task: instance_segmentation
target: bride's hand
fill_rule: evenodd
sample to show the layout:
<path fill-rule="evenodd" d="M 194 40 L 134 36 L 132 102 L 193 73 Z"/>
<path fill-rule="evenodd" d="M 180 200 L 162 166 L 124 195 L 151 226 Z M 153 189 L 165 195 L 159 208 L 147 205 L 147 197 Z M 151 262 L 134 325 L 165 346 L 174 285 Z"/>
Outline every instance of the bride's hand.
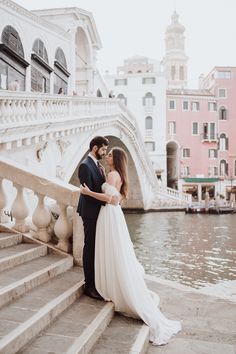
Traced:
<path fill-rule="evenodd" d="M 80 188 L 80 193 L 85 195 L 89 195 L 90 194 L 90 190 L 88 186 L 84 183 L 84 187 L 81 183 Z"/>

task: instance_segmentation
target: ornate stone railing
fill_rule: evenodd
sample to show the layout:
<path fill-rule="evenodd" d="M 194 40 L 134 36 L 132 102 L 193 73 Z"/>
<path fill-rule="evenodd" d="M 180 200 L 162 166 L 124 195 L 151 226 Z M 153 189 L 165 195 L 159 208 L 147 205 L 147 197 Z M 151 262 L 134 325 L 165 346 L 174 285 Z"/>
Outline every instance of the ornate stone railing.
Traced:
<path fill-rule="evenodd" d="M 42 122 L 46 121 L 50 122 L 63 120 L 63 121 L 77 118 L 91 117 L 103 114 L 104 115 L 108 115 L 120 113 L 122 107 L 117 99 L 111 99 L 92 97 L 66 96 L 23 92 L 11 92 L 4 90 L 0 90 L 0 124 L 3 124 L 7 126 L 15 126 L 16 123 Z"/>
<path fill-rule="evenodd" d="M 187 204 L 191 203 L 191 195 L 186 193 L 182 193 L 177 190 L 167 187 L 166 188 L 161 186 L 158 187 L 158 192 L 159 194 L 170 198 L 171 199 L 179 200 Z"/>
<path fill-rule="evenodd" d="M 0 211 L 1 223 L 3 220 L 3 213 L 4 209 L 7 204 L 7 193 L 3 187 L 3 180 L 7 180 L 12 182 L 14 188 L 16 188 L 16 196 L 11 206 L 11 211 L 14 221 L 12 228 L 21 232 L 29 232 L 29 225 L 26 221 L 29 217 L 36 228 L 36 238 L 44 242 L 49 242 L 51 239 L 51 235 L 48 231 L 48 229 L 52 216 L 48 208 L 45 203 L 45 197 L 49 197 L 56 201 L 60 209 L 59 216 L 54 225 L 54 232 L 59 241 L 56 247 L 61 250 L 69 253 L 71 246 L 69 240 L 72 235 L 72 224 L 67 215 L 67 210 L 68 206 L 72 207 L 75 215 L 78 203 L 79 195 L 79 188 L 61 181 L 59 179 L 42 176 L 35 174 L 24 166 L 2 157 L 0 159 Z M 31 189 L 37 197 L 38 201 L 34 211 L 29 212 L 25 197 L 25 190 Z"/>

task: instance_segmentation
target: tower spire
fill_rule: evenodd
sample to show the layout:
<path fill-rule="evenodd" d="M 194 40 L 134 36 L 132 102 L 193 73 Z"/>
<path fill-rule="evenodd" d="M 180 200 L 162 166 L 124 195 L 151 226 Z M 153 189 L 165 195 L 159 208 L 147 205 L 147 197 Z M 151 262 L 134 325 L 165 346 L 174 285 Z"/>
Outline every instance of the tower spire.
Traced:
<path fill-rule="evenodd" d="M 185 27 L 179 23 L 179 16 L 175 9 L 171 17 L 171 24 L 167 27 L 165 35 L 165 45 L 166 49 L 165 56 L 163 60 L 163 64 L 166 72 L 168 83 L 168 88 L 183 88 L 187 87 L 187 64 L 188 58 L 185 53 L 185 36 L 184 38 Z"/>

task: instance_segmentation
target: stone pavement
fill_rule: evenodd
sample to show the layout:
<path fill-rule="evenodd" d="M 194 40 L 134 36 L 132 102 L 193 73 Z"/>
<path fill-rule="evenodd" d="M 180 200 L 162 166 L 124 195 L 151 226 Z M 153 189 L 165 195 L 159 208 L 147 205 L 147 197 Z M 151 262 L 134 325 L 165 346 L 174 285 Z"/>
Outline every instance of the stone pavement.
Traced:
<path fill-rule="evenodd" d="M 150 281 L 151 277 L 149 277 L 148 284 L 149 288 L 158 293 L 161 299 L 161 309 L 166 316 L 171 319 L 178 319 L 182 320 L 183 329 L 177 336 L 172 339 L 168 345 L 161 347 L 154 347 L 149 345 L 147 352 L 149 354 L 236 354 L 236 304 L 227 300 L 203 294 L 200 291 L 177 285 L 173 287 L 173 283 L 159 280 L 155 281 Z"/>

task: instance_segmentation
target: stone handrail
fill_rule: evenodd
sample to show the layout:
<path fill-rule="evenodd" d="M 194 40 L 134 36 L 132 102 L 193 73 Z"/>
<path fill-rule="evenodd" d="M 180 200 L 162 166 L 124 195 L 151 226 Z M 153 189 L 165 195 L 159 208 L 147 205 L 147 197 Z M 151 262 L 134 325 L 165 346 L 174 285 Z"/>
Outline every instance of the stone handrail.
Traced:
<path fill-rule="evenodd" d="M 20 232 L 24 232 L 28 231 L 26 220 L 29 214 L 24 195 L 24 189 L 30 189 L 38 196 L 38 203 L 32 215 L 32 222 L 37 228 L 36 237 L 45 242 L 50 242 L 51 236 L 47 229 L 51 221 L 51 215 L 45 204 L 44 200 L 46 196 L 55 200 L 58 204 L 60 208 L 60 214 L 54 226 L 54 231 L 59 240 L 57 247 L 66 252 L 70 251 L 69 239 L 72 235 L 72 225 L 67 216 L 67 207 L 71 206 L 75 211 L 78 203 L 79 195 L 79 189 L 75 186 L 65 183 L 59 179 L 47 177 L 33 173 L 26 167 L 6 158 L 0 157 L 0 216 L 2 217 L 4 208 L 7 203 L 7 197 L 2 185 L 3 179 L 11 181 L 18 192 L 10 210 L 15 220 L 14 228 Z"/>
<path fill-rule="evenodd" d="M 191 201 L 191 195 L 190 195 L 186 193 L 182 193 L 177 190 L 167 187 L 158 186 L 158 191 L 160 194 L 168 196 L 173 199 L 180 200 L 185 201 L 183 202 L 190 203 Z"/>
<path fill-rule="evenodd" d="M 58 95 L 52 95 L 39 93 L 19 92 L 15 92 L 4 90 L 0 90 L 0 125 L 15 126 L 16 123 L 26 124 L 30 122 L 59 121 L 73 119 L 74 116 L 76 119 L 80 118 L 96 116 L 98 114 L 108 115 L 120 113 L 122 109 L 117 99 L 105 98 Z M 133 116 L 129 118 L 133 121 Z"/>

